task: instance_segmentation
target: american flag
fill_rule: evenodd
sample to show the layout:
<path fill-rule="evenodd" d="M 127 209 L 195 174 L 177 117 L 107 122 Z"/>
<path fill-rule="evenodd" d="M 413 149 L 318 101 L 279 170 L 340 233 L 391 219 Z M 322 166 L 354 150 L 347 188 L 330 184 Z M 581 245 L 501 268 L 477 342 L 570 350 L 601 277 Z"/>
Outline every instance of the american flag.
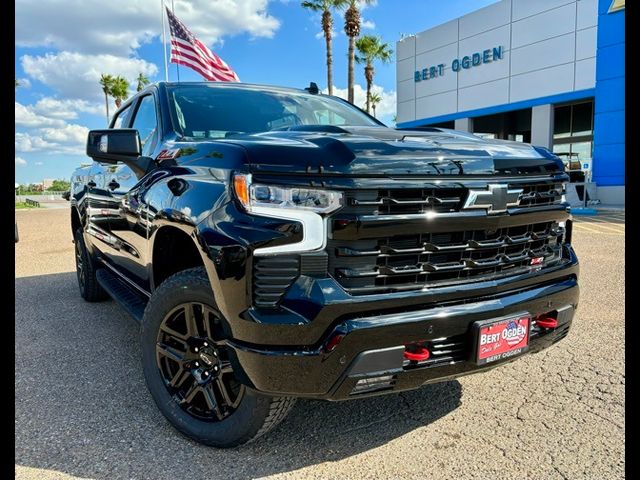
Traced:
<path fill-rule="evenodd" d="M 209 48 L 194 36 L 178 18 L 167 8 L 171 38 L 171 49 L 170 62 L 189 67 L 196 71 L 209 81 L 217 81 L 240 82 L 239 78 L 233 70 L 219 57 L 208 49 Z"/>

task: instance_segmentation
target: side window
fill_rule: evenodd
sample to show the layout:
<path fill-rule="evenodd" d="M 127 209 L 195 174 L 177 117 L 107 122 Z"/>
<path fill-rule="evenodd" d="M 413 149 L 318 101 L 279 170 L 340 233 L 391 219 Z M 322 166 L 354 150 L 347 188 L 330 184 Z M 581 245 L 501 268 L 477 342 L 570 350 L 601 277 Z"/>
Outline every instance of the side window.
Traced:
<path fill-rule="evenodd" d="M 137 129 L 139 133 L 142 146 L 142 156 L 149 156 L 154 149 L 157 138 L 157 122 L 155 101 L 153 95 L 147 95 L 141 99 L 131 127 Z"/>
<path fill-rule="evenodd" d="M 132 103 L 119 113 L 116 118 L 114 124 L 113 128 L 116 129 L 123 128 L 123 125 L 126 125 L 131 111 L 131 107 Z"/>

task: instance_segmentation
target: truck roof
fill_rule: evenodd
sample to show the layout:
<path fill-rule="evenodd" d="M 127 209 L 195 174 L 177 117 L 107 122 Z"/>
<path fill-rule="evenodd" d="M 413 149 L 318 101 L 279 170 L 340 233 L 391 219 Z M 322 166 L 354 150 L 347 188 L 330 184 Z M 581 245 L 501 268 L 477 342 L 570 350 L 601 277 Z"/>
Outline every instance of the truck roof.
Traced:
<path fill-rule="evenodd" d="M 214 82 L 204 81 L 182 82 L 172 82 L 160 81 L 153 83 L 159 86 L 163 85 L 167 87 L 188 86 L 199 86 L 211 88 L 223 88 L 227 87 L 240 88 L 250 90 L 264 90 L 288 92 L 303 93 L 308 93 L 307 91 L 301 88 L 285 87 L 273 85 L 260 84 L 236 82 Z"/>

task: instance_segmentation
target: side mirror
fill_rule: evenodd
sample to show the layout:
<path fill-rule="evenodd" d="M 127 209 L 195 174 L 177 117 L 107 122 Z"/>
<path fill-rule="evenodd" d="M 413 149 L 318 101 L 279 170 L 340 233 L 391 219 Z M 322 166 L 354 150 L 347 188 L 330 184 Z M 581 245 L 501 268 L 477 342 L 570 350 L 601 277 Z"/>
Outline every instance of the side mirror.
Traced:
<path fill-rule="evenodd" d="M 105 163 L 130 162 L 141 155 L 141 143 L 137 129 L 106 129 L 102 130 L 93 130 L 89 132 L 87 142 L 86 152 L 89 157 L 96 161 Z"/>

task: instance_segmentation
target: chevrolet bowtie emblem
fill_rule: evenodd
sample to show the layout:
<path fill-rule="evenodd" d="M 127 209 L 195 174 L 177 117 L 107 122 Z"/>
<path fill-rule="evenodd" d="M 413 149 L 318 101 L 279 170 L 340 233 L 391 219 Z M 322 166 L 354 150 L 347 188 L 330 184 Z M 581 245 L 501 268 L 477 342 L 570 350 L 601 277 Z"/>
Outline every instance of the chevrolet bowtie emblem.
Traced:
<path fill-rule="evenodd" d="M 509 206 L 518 206 L 520 196 L 523 192 L 523 189 L 509 189 L 507 184 L 490 184 L 486 190 L 478 190 L 470 189 L 466 200 L 463 209 L 486 209 L 488 214 L 499 213 L 505 212 Z"/>

